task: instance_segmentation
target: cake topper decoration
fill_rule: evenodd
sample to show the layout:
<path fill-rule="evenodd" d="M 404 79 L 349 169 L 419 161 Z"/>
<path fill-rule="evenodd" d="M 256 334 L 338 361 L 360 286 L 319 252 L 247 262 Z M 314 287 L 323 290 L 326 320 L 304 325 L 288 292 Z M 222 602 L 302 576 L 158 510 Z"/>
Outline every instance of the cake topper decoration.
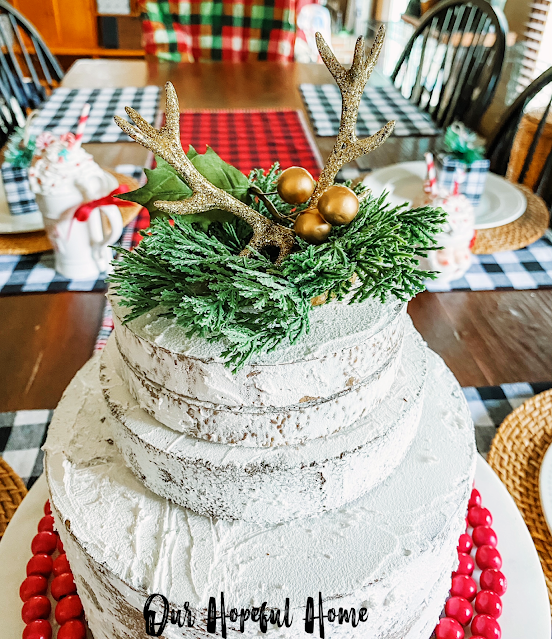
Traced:
<path fill-rule="evenodd" d="M 271 220 L 224 190 L 216 186 L 199 172 L 184 152 L 180 138 L 180 117 L 178 97 L 171 82 L 166 83 L 166 124 L 157 130 L 130 106 L 125 108 L 134 125 L 115 115 L 115 121 L 124 132 L 172 166 L 192 190 L 192 196 L 178 201 L 155 201 L 155 207 L 172 215 L 188 215 L 217 210 L 226 211 L 244 220 L 253 230 L 253 235 L 240 255 L 249 255 L 252 249 L 258 252 L 267 247 L 277 247 L 279 251 L 275 264 L 279 266 L 292 251 L 295 243 L 295 233 L 310 243 L 317 244 L 327 240 L 333 224 L 349 224 L 358 212 L 359 203 L 354 193 L 330 192 L 338 171 L 345 164 L 372 151 L 383 143 L 393 130 L 395 122 L 391 121 L 375 134 L 363 140 L 357 140 L 355 130 L 361 96 L 377 60 L 384 41 L 385 30 L 382 25 L 378 32 L 368 57 L 363 36 L 358 38 L 351 67 L 348 71 L 340 64 L 320 33 L 316 35 L 318 49 L 323 60 L 340 88 L 343 101 L 340 127 L 336 142 L 316 185 L 307 184 L 306 196 L 299 204 L 310 199 L 308 210 L 297 218 L 293 230 L 277 221 L 286 221 L 277 216 Z M 321 197 L 332 220 L 325 218 L 323 212 L 316 207 Z M 297 172 L 301 167 L 291 167 Z"/>

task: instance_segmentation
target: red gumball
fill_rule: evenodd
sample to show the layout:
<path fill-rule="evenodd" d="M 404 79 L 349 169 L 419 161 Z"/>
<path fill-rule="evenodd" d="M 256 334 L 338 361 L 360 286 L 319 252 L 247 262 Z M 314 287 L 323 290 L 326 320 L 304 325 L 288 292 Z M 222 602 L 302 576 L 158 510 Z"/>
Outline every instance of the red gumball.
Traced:
<path fill-rule="evenodd" d="M 38 619 L 46 619 L 49 617 L 51 610 L 51 605 L 50 600 L 45 596 L 41 595 L 32 597 L 23 604 L 21 616 L 23 620 L 26 624 Z"/>
<path fill-rule="evenodd" d="M 450 592 L 453 597 L 461 597 L 471 602 L 475 598 L 477 591 L 477 586 L 475 581 L 468 575 L 455 575 L 452 579 L 452 586 Z"/>
<path fill-rule="evenodd" d="M 29 560 L 26 570 L 28 576 L 30 575 L 37 574 L 49 577 L 52 571 L 53 567 L 53 563 L 52 559 L 49 555 L 44 553 L 36 554 Z"/>
<path fill-rule="evenodd" d="M 45 531 L 50 532 L 54 532 L 54 518 L 50 515 L 46 515 L 39 521 L 38 528 L 38 532 L 43 532 Z"/>
<path fill-rule="evenodd" d="M 55 620 L 61 625 L 72 619 L 76 619 L 80 617 L 83 612 L 82 604 L 79 595 L 71 595 L 66 597 L 65 597 L 58 602 L 55 608 Z"/>
<path fill-rule="evenodd" d="M 86 635 L 86 627 L 83 621 L 74 619 L 63 624 L 59 629 L 57 635 L 57 639 L 85 639 Z"/>
<path fill-rule="evenodd" d="M 459 542 L 457 548 L 458 552 L 469 554 L 473 547 L 473 542 L 471 537 L 468 533 L 464 533 L 460 535 Z"/>
<path fill-rule="evenodd" d="M 475 564 L 473 558 L 468 554 L 459 552 L 458 555 L 459 563 L 457 568 L 455 572 L 453 572 L 453 576 L 461 574 L 471 576 L 475 568 Z"/>
<path fill-rule="evenodd" d="M 473 609 L 471 604 L 464 598 L 455 596 L 448 599 L 445 606 L 445 613 L 447 617 L 452 618 L 459 622 L 462 626 L 466 626 L 471 621 L 473 614 Z"/>
<path fill-rule="evenodd" d="M 478 567 L 482 569 L 500 569 L 502 566 L 502 561 L 501 556 L 497 549 L 489 545 L 484 545 L 479 547 L 476 553 L 475 559 Z"/>
<path fill-rule="evenodd" d="M 52 635 L 52 629 L 51 625 L 49 621 L 45 619 L 37 619 L 28 624 L 25 628 L 23 632 L 22 639 L 51 639 Z"/>
<path fill-rule="evenodd" d="M 66 554 L 62 554 L 55 559 L 53 563 L 53 571 L 55 576 L 58 576 L 64 573 L 71 572 L 71 570 Z"/>
<path fill-rule="evenodd" d="M 45 531 L 37 533 L 33 539 L 31 545 L 32 554 L 52 554 L 56 549 L 58 541 L 58 536 L 52 532 Z"/>
<path fill-rule="evenodd" d="M 468 520 L 470 524 L 474 528 L 478 526 L 492 526 L 492 516 L 489 510 L 485 508 L 478 506 L 474 506 L 468 510 Z"/>
<path fill-rule="evenodd" d="M 76 587 L 74 581 L 73 574 L 70 572 L 66 572 L 54 578 L 51 585 L 51 594 L 58 602 L 62 597 L 76 593 Z"/>
<path fill-rule="evenodd" d="M 44 508 L 44 514 L 47 515 L 51 515 L 52 513 L 52 512 L 49 500 L 47 501 L 46 502 Z"/>
<path fill-rule="evenodd" d="M 485 639 L 501 639 L 501 629 L 496 619 L 488 615 L 480 614 L 474 617 L 471 626 L 472 635 L 480 635 Z"/>
<path fill-rule="evenodd" d="M 436 639 L 464 639 L 464 631 L 461 625 L 454 619 L 444 617 L 440 620 L 434 631 Z"/>
<path fill-rule="evenodd" d="M 22 583 L 20 587 L 20 599 L 24 602 L 34 596 L 43 595 L 46 593 L 48 585 L 48 580 L 42 575 L 34 574 L 28 576 Z"/>
<path fill-rule="evenodd" d="M 489 545 L 493 547 L 497 547 L 497 536 L 495 532 L 491 527 L 487 526 L 477 526 L 472 533 L 472 537 L 474 544 L 478 547 L 484 545 Z"/>
<path fill-rule="evenodd" d="M 489 590 L 482 590 L 477 595 L 475 601 L 475 610 L 480 614 L 488 615 L 494 618 L 499 618 L 502 612 L 502 603 L 500 597 L 495 593 Z"/>
<path fill-rule="evenodd" d="M 481 496 L 478 490 L 474 488 L 471 493 L 471 495 L 468 504 L 468 508 L 472 508 L 476 506 L 481 506 L 482 501 Z"/>
<path fill-rule="evenodd" d="M 507 581 L 505 576 L 500 570 L 494 569 L 484 569 L 480 576 L 480 585 L 483 590 L 489 590 L 500 596 L 505 595 L 507 588 Z"/>

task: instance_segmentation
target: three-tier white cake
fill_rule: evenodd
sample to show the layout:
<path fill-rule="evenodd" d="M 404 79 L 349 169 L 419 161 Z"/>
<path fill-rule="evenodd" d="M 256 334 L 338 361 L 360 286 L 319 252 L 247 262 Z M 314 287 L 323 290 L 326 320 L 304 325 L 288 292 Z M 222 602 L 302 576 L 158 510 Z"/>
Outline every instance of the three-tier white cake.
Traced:
<path fill-rule="evenodd" d="M 356 625 L 324 619 L 327 637 L 368 637 L 376 639 L 428 639 L 438 619 L 457 560 L 456 543 L 465 526 L 465 512 L 474 474 L 475 452 L 472 422 L 460 388 L 440 358 L 426 348 L 399 302 L 331 303 L 312 309 L 311 333 L 297 344 L 256 358 L 235 375 L 222 365 L 222 345 L 185 337 L 182 329 L 156 311 L 123 325 L 123 312 L 114 296 L 115 330 L 103 354 L 87 364 L 71 383 L 55 414 L 46 444 L 45 464 L 55 519 L 72 568 L 94 639 L 137 639 L 145 636 L 144 606 L 150 594 L 163 594 L 173 610 L 193 611 L 194 627 L 167 623 L 163 637 L 206 637 L 209 600 L 215 596 L 219 615 L 222 592 L 227 611 L 262 607 L 284 610 L 289 598 L 291 627 L 269 624 L 267 634 L 275 639 L 303 637 L 307 599 L 322 597 L 324 611 L 354 608 L 364 619 Z M 239 636 L 240 621 L 227 620 L 227 636 Z M 248 620 L 244 636 L 260 636 L 259 624 Z"/>

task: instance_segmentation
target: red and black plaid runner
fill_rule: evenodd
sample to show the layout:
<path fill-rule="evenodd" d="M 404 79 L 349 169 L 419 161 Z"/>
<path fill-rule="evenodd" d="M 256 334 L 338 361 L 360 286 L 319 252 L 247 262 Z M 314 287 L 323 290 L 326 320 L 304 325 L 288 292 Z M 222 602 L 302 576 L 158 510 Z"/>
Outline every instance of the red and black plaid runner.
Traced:
<path fill-rule="evenodd" d="M 190 143 L 199 153 L 203 153 L 207 144 L 214 149 L 224 160 L 247 174 L 254 168 L 268 168 L 275 162 L 279 162 L 282 168 L 293 166 L 301 166 L 310 171 L 315 178 L 319 176 L 321 164 L 317 148 L 309 134 L 300 111 L 290 110 L 230 110 L 192 111 L 181 113 L 181 139 L 185 151 Z"/>

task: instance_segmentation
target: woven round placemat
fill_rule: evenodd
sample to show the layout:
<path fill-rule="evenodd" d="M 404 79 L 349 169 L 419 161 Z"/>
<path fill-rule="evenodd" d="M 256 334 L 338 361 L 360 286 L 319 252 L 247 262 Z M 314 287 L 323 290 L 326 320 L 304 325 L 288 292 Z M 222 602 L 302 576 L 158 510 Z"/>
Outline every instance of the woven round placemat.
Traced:
<path fill-rule="evenodd" d="M 0 254 L 23 255 L 30 254 L 52 250 L 52 246 L 47 236 L 45 231 L 36 231 L 38 232 L 26 233 L 8 234 L 0 235 Z M 126 226 L 130 221 L 136 217 L 141 209 L 141 205 L 135 204 L 136 205 L 120 207 L 121 214 L 123 219 L 123 225 Z M 107 169 L 107 171 L 116 177 L 120 185 L 128 185 L 130 190 L 134 190 L 139 187 L 139 183 L 132 177 L 114 172 Z"/>
<path fill-rule="evenodd" d="M 1 539 L 13 515 L 28 491 L 20 478 L 7 463 L 4 459 L 0 458 L 0 539 Z"/>
<path fill-rule="evenodd" d="M 513 498 L 525 521 L 537 549 L 545 577 L 551 602 L 552 602 L 552 538 L 542 511 L 539 493 L 539 473 L 543 457 L 552 441 L 552 390 L 548 390 L 533 397 L 512 412 L 503 422 L 493 440 L 488 457 L 488 462 L 504 484 Z"/>
<path fill-rule="evenodd" d="M 495 228 L 478 230 L 472 252 L 476 254 L 491 254 L 497 252 L 515 250 L 525 247 L 542 237 L 548 228 L 550 215 L 545 202 L 528 188 L 519 184 L 514 185 L 523 192 L 527 200 L 527 209 L 521 217 L 511 223 Z"/>

